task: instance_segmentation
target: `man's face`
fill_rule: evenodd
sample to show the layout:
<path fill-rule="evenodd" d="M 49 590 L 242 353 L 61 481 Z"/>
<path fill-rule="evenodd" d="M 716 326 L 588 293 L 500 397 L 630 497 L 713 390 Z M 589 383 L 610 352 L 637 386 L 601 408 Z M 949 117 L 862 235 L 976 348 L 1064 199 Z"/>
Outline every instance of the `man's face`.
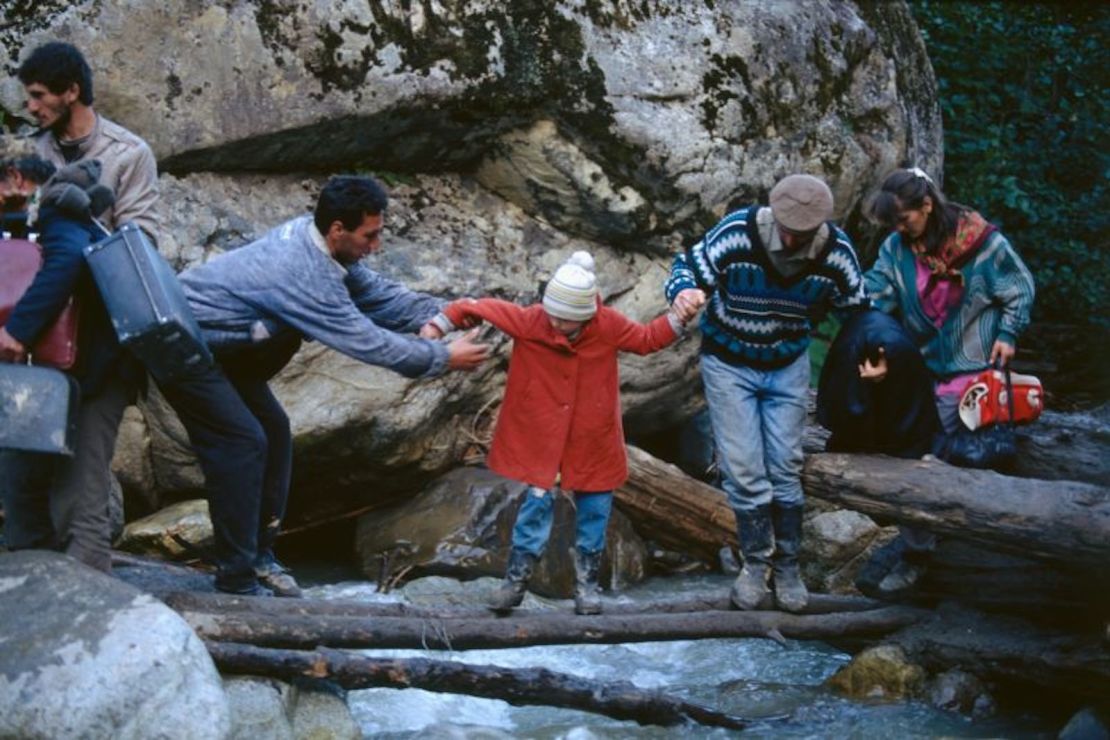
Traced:
<path fill-rule="evenodd" d="M 40 127 L 50 129 L 56 132 L 64 130 L 70 119 L 72 105 L 78 99 L 78 86 L 74 84 L 60 94 L 52 93 L 43 83 L 33 82 L 25 86 L 27 97 L 26 108 L 34 116 Z"/>
<path fill-rule="evenodd" d="M 364 215 L 362 223 L 352 230 L 347 230 L 340 221 L 333 221 L 325 238 L 332 256 L 343 265 L 352 264 L 380 249 L 383 224 L 383 214 Z"/>
<path fill-rule="evenodd" d="M 779 233 L 780 240 L 786 250 L 792 252 L 805 249 L 810 246 L 818 230 L 813 230 L 804 232 L 791 230 L 776 222 Z"/>

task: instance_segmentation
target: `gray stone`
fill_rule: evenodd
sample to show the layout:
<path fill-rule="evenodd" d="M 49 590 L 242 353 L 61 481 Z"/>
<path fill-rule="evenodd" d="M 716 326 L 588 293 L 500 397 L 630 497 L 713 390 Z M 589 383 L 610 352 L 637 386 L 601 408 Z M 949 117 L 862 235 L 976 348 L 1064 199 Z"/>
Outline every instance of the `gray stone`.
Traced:
<path fill-rule="evenodd" d="M 116 545 L 120 550 L 169 559 L 195 558 L 196 550 L 212 547 L 213 542 L 213 531 L 207 500 L 190 500 L 171 505 L 153 514 L 130 523 L 126 526 Z M 179 540 L 190 544 L 191 548 L 184 547 Z"/>
<path fill-rule="evenodd" d="M 1091 707 L 1085 707 L 1074 715 L 1060 732 L 1057 740 L 1110 740 L 1110 721 L 1103 714 Z"/>
<path fill-rule="evenodd" d="M 116 442 L 115 452 L 112 462 L 112 470 L 118 480 L 127 499 L 137 501 L 144 511 L 156 508 L 155 502 L 147 497 L 155 490 L 150 445 L 150 438 L 144 417 L 138 406 L 130 406 L 125 409 Z"/>
<path fill-rule="evenodd" d="M 228 698 L 232 728 L 230 736 L 233 740 L 253 740 L 257 738 L 268 738 L 274 740 L 294 740 L 292 725 L 287 714 L 291 703 L 290 698 L 295 690 L 289 684 L 271 679 L 249 676 L 235 676 L 224 679 L 224 687 Z"/>
<path fill-rule="evenodd" d="M 930 680 L 926 690 L 929 702 L 939 708 L 983 718 L 993 713 L 995 705 L 993 700 L 980 680 L 967 672 L 957 669 L 951 669 L 935 676 Z"/>
<path fill-rule="evenodd" d="M 354 740 L 362 735 L 347 705 L 342 691 L 295 685 L 273 679 L 253 676 L 226 677 L 224 683 L 231 711 L 232 731 L 230 737 L 239 740 L 254 740 L 260 738 L 279 740 Z"/>
<path fill-rule="evenodd" d="M 27 738 L 225 738 L 230 728 L 227 700 L 219 676 L 202 643 L 182 619 L 162 603 L 121 582 L 54 552 L 26 551 L 0 555 L 0 681 L 0 736 Z"/>
<path fill-rule="evenodd" d="M 292 720 L 294 740 L 356 740 L 363 735 L 350 710 L 345 698 L 341 693 L 323 690 L 310 690 L 302 687 L 297 691 Z"/>
<path fill-rule="evenodd" d="M 811 588 L 830 593 L 855 593 L 855 579 L 860 570 L 867 562 L 872 551 L 897 535 L 897 528 L 880 529 L 869 517 L 850 510 L 834 509 L 822 511 L 804 520 L 801 562 L 804 579 Z M 819 499 L 809 498 L 806 503 L 817 503 Z"/>

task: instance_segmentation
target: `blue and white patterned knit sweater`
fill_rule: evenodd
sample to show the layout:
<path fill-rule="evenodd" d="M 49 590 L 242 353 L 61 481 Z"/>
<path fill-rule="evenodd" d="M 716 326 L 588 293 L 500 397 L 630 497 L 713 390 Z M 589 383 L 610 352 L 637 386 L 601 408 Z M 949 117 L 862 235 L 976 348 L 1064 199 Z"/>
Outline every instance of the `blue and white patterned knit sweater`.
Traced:
<path fill-rule="evenodd" d="M 682 289 L 700 288 L 708 295 L 708 303 L 701 319 L 702 350 L 732 364 L 768 369 L 783 368 L 799 357 L 809 346 L 812 314 L 831 308 L 841 310 L 867 308 L 869 304 L 859 263 L 848 236 L 831 222 L 828 243 L 803 271 L 787 278 L 779 273 L 769 259 L 755 221 L 759 205 L 732 212 L 708 232 L 703 239 L 676 256 L 664 291 L 670 303 Z"/>

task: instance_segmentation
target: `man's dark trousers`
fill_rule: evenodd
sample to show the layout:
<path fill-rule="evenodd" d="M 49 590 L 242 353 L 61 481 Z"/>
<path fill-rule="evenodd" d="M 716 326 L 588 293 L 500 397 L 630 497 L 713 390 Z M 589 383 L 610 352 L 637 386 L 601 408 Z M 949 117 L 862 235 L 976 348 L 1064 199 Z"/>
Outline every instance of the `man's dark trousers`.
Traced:
<path fill-rule="evenodd" d="M 233 592 L 249 591 L 257 582 L 255 568 L 268 556 L 284 515 L 289 490 L 292 460 L 292 443 L 289 419 L 268 386 L 268 380 L 285 366 L 300 344 L 299 336 L 291 335 L 241 349 L 216 353 L 217 364 L 188 378 L 158 385 L 182 421 L 204 473 L 215 542 L 216 588 Z"/>

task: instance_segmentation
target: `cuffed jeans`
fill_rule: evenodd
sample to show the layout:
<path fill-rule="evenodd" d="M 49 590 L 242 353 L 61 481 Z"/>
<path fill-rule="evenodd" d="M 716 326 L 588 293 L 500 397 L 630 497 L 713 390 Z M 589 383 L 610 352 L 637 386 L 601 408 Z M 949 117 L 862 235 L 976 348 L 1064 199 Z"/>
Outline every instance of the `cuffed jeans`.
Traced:
<path fill-rule="evenodd" d="M 111 487 L 111 463 L 119 427 L 126 406 L 134 400 L 135 391 L 131 383 L 117 376 L 106 378 L 103 388 L 97 395 L 82 400 L 78 411 L 75 449 L 73 457 L 6 450 L 0 454 L 0 483 L 5 515 L 5 538 L 10 549 L 55 549 L 105 573 L 111 570 L 109 499 Z"/>
<path fill-rule="evenodd" d="M 801 482 L 801 471 L 803 463 L 802 439 L 806 417 L 806 402 L 810 373 L 809 358 L 805 353 L 788 366 L 775 370 L 763 370 L 727 363 L 713 355 L 702 354 L 701 368 L 722 478 L 722 485 L 734 512 L 747 512 L 773 503 L 786 507 L 803 505 L 804 498 Z"/>
<path fill-rule="evenodd" d="M 542 555 L 549 539 L 553 520 L 555 495 L 553 491 L 534 486 L 528 486 L 512 532 L 512 548 L 538 557 Z M 598 554 L 604 549 L 606 529 L 611 513 L 613 496 L 611 491 L 593 492 L 576 492 L 572 495 L 576 513 L 576 546 L 579 552 L 588 555 Z"/>
<path fill-rule="evenodd" d="M 273 559 L 271 548 L 283 518 L 288 497 L 292 463 L 292 441 L 288 417 L 268 386 L 268 380 L 285 365 L 300 345 L 300 337 L 285 338 L 237 352 L 217 355 L 218 364 L 196 375 L 159 386 L 184 425 L 205 476 L 214 536 L 218 586 L 227 590 L 245 589 L 255 582 L 255 569 Z"/>

